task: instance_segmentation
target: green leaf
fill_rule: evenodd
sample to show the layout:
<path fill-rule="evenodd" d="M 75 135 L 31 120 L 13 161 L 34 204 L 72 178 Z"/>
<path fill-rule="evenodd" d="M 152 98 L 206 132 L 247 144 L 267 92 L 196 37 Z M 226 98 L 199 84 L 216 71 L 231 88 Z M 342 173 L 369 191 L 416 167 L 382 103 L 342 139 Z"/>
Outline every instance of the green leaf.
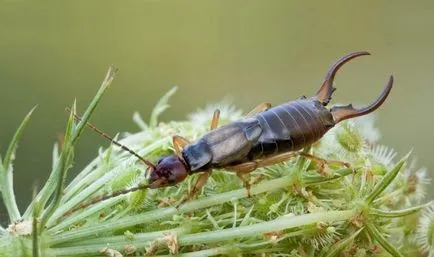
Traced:
<path fill-rule="evenodd" d="M 396 257 L 403 257 L 403 255 L 394 247 L 396 246 L 391 245 L 383 235 L 379 232 L 375 226 L 375 225 L 368 221 L 369 222 L 365 222 L 365 224 L 366 228 L 369 233 L 383 248 L 385 250 L 393 256 Z"/>
<path fill-rule="evenodd" d="M 339 241 L 333 245 L 329 248 L 324 248 L 320 255 L 324 257 L 329 257 L 340 256 L 341 252 L 353 241 L 364 228 L 362 227 L 354 233 L 347 237 Z"/>
<path fill-rule="evenodd" d="M 401 210 L 393 210 L 389 211 L 372 208 L 370 211 L 370 214 L 377 216 L 388 218 L 392 218 L 401 217 L 409 215 L 416 213 L 422 209 L 432 204 L 432 200 L 431 202 L 421 205 L 405 209 Z"/>
<path fill-rule="evenodd" d="M 33 254 L 32 257 L 39 257 L 40 255 L 40 244 L 38 226 L 38 220 L 40 213 L 41 210 L 40 205 L 38 201 L 33 201 L 34 206 L 32 216 L 32 250 Z M 35 185 L 33 192 L 33 199 L 34 197 L 35 199 L 37 190 Z"/>
<path fill-rule="evenodd" d="M 371 193 L 366 196 L 365 201 L 367 204 L 371 204 L 389 185 L 394 179 L 401 169 L 406 162 L 411 153 L 411 150 L 404 158 L 400 160 L 394 168 L 384 176 L 380 182 L 376 185 Z"/>
<path fill-rule="evenodd" d="M 172 95 L 176 92 L 178 87 L 176 86 L 175 86 L 170 90 L 162 97 L 160 99 L 157 103 L 153 110 L 151 114 L 149 125 L 150 127 L 154 127 L 156 126 L 158 122 L 158 118 L 160 114 L 164 112 L 166 109 L 170 107 L 170 106 L 168 103 L 169 100 Z"/>
<path fill-rule="evenodd" d="M 33 113 L 37 106 L 34 106 L 30 111 L 25 117 L 18 128 L 13 137 L 11 142 L 10 143 L 6 153 L 3 160 L 3 164 L 4 170 L 8 170 L 9 165 L 10 165 L 14 158 L 15 153 L 18 146 L 18 142 L 20 141 L 22 134 L 32 114 Z"/>
<path fill-rule="evenodd" d="M 11 164 L 14 159 L 14 156 L 23 132 L 25 127 L 31 116 L 36 107 L 35 105 L 31 110 L 25 117 L 18 128 L 14 135 L 8 148 L 6 154 L 0 167 L 0 190 L 2 193 L 3 201 L 8 213 L 9 217 L 11 221 L 15 221 L 21 218 L 21 214 L 20 213 L 16 202 L 15 195 L 13 187 L 13 169 Z"/>
<path fill-rule="evenodd" d="M 71 141 L 71 145 L 74 145 L 78 139 L 86 124 L 90 118 L 91 115 L 94 111 L 97 105 L 101 99 L 107 88 L 109 87 L 118 71 L 118 69 L 113 66 L 110 66 L 102 83 L 100 87 L 95 96 L 87 108 L 82 117 L 80 122 L 79 122 L 74 130 Z"/>

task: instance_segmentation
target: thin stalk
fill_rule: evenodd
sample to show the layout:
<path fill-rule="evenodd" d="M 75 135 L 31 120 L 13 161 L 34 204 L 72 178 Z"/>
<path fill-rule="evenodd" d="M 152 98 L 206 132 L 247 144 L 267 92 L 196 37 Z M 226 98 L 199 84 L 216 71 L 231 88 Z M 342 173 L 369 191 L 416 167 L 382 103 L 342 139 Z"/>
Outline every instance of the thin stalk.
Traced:
<path fill-rule="evenodd" d="M 274 220 L 255 224 L 246 226 L 214 231 L 200 233 L 182 236 L 177 241 L 182 245 L 190 245 L 200 243 L 213 243 L 248 237 L 260 236 L 266 233 L 288 229 L 321 222 L 333 222 L 346 220 L 353 216 L 355 212 L 352 210 L 346 210 L 344 211 L 331 211 L 311 213 L 298 216 L 286 216 L 280 217 Z"/>
<path fill-rule="evenodd" d="M 19 220 L 21 216 L 16 202 L 14 190 L 13 185 L 13 177 L 12 166 L 10 166 L 7 171 L 4 171 L 2 166 L 0 169 L 1 174 L 0 175 L 0 187 L 2 195 L 3 202 L 5 206 L 9 216 L 10 221 L 15 221 Z"/>
<path fill-rule="evenodd" d="M 320 222 L 334 222 L 346 220 L 353 216 L 355 212 L 352 210 L 348 210 L 344 211 L 333 211 L 312 213 L 298 216 L 284 216 L 271 221 L 264 222 L 246 226 L 206 232 L 178 236 L 178 242 L 180 246 L 199 244 L 215 243 L 231 241 L 231 240 L 249 237 L 261 236 L 265 233 L 298 227 L 306 225 L 313 224 Z M 99 245 L 88 245 L 72 247 L 57 248 L 51 249 L 51 254 L 58 256 L 67 255 L 89 254 L 96 253 L 101 249 L 107 245 L 107 243 L 103 243 Z M 123 249 L 126 243 L 117 241 L 110 243 L 110 248 L 118 250 Z M 141 248 L 146 247 L 149 243 L 148 241 L 138 240 L 134 243 L 134 247 Z"/>
<path fill-rule="evenodd" d="M 179 228 L 156 231 L 151 232 L 139 233 L 135 234 L 130 238 L 124 235 L 117 236 L 101 237 L 90 239 L 88 239 L 81 241 L 68 242 L 67 247 L 87 245 L 88 246 L 96 245 L 95 249 L 100 246 L 114 243 L 118 243 L 123 242 L 123 244 L 129 244 L 129 243 L 133 244 L 137 242 L 151 241 L 164 236 L 168 234 L 175 234 L 179 236 L 190 232 L 190 229 L 186 227 L 179 227 Z"/>
<path fill-rule="evenodd" d="M 39 257 L 40 255 L 40 233 L 38 225 L 38 219 L 40 215 L 41 207 L 38 201 L 33 201 L 34 206 L 32 216 L 32 249 L 33 257 Z M 35 198 L 37 193 L 37 189 L 36 184 L 33 189 L 33 199 Z"/>
<path fill-rule="evenodd" d="M 36 211 L 34 211 L 34 213 L 32 223 L 32 247 L 33 257 L 38 257 L 40 256 L 39 241 L 38 221 L 37 218 Z"/>
<path fill-rule="evenodd" d="M 118 197 L 110 199 L 105 201 L 100 204 L 93 206 L 80 213 L 71 216 L 66 219 L 61 220 L 56 226 L 52 227 L 51 227 L 46 231 L 50 231 L 52 232 L 56 231 L 60 231 L 76 223 L 80 222 L 84 220 L 88 217 L 104 209 L 117 204 L 125 199 L 125 195 L 124 197 Z"/>
<path fill-rule="evenodd" d="M 368 221 L 364 223 L 368 232 L 384 249 L 385 250 L 394 257 L 403 257 L 403 256 L 394 246 L 390 244 L 387 240 L 375 226 L 375 225 Z"/>
<path fill-rule="evenodd" d="M 429 202 L 429 203 L 401 210 L 399 210 L 387 211 L 374 208 L 371 208 L 370 210 L 370 214 L 377 216 L 388 218 L 392 218 L 401 217 L 409 215 L 416 213 L 422 209 L 433 203 L 431 202 Z"/>
<path fill-rule="evenodd" d="M 220 255 L 226 254 L 234 252 L 234 247 L 230 245 L 226 245 L 226 246 L 217 247 L 205 250 L 202 250 L 188 253 L 184 253 L 176 255 L 178 257 L 206 257 Z M 173 255 L 158 255 L 154 257 L 173 257 Z"/>

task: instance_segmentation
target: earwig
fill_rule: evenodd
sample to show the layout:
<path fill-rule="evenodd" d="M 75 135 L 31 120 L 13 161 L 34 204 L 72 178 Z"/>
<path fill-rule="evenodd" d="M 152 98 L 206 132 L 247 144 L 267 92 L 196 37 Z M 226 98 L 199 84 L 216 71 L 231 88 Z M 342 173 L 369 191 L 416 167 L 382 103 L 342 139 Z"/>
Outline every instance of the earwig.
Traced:
<path fill-rule="evenodd" d="M 273 107 L 268 103 L 262 103 L 252 110 L 245 118 L 220 127 L 218 127 L 219 111 L 215 111 L 211 124 L 211 130 L 193 143 L 180 136 L 173 136 L 173 143 L 175 154 L 160 159 L 157 164 L 153 164 L 119 143 L 88 122 L 89 127 L 118 146 L 134 155 L 147 165 L 151 171 L 147 184 L 115 192 L 105 196 L 98 197 L 86 203 L 81 204 L 72 209 L 68 213 L 91 205 L 95 203 L 106 199 L 138 190 L 148 188 L 152 189 L 176 185 L 181 182 L 188 176 L 197 173 L 201 173 L 187 199 L 193 198 L 196 193 L 200 191 L 215 168 L 222 168 L 236 173 L 238 177 L 242 179 L 250 195 L 249 184 L 243 176 L 258 168 L 286 161 L 298 155 L 311 159 L 322 166 L 329 161 L 308 154 L 299 150 L 309 146 L 320 139 L 324 134 L 338 123 L 344 120 L 365 115 L 374 111 L 381 106 L 388 96 L 392 88 L 394 76 L 390 76 L 388 82 L 379 96 L 368 106 L 358 109 L 351 105 L 326 108 L 335 89 L 333 85 L 334 78 L 338 70 L 351 59 L 369 54 L 368 52 L 362 51 L 348 54 L 337 61 L 329 70 L 321 87 L 313 97 L 309 98 L 304 97 Z M 79 116 L 75 116 L 78 121 Z"/>

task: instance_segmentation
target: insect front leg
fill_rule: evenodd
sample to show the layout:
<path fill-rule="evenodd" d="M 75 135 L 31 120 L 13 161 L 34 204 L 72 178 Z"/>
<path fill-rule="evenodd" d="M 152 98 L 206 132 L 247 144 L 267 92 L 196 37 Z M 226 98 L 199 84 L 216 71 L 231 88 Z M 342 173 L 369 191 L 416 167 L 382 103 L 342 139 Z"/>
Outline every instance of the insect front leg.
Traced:
<path fill-rule="evenodd" d="M 198 192 L 200 192 L 203 187 L 206 183 L 211 174 L 211 170 L 207 170 L 199 175 L 199 178 L 197 179 L 195 184 L 188 194 L 188 196 L 183 198 L 180 202 L 176 207 L 177 208 L 184 203 L 193 199 Z"/>
<path fill-rule="evenodd" d="M 182 199 L 180 203 L 177 206 L 177 207 L 186 202 L 187 201 L 192 200 L 198 192 L 200 192 L 203 187 L 210 176 L 211 176 L 212 172 L 211 170 L 207 170 L 199 175 L 199 178 L 197 179 L 195 184 L 191 190 L 186 198 Z M 216 129 L 219 123 L 220 111 L 219 109 L 216 109 L 213 114 L 213 116 L 210 127 L 211 130 Z"/>
<path fill-rule="evenodd" d="M 177 135 L 174 135 L 172 139 L 173 146 L 175 150 L 175 152 L 178 157 L 182 157 L 182 150 L 186 145 L 190 143 L 187 139 L 181 136 Z"/>

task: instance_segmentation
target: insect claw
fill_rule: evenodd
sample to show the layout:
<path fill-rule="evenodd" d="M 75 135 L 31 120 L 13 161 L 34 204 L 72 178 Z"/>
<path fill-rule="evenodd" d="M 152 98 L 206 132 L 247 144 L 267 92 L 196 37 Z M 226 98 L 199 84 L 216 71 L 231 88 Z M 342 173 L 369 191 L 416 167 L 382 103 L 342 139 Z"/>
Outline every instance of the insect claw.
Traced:
<path fill-rule="evenodd" d="M 334 119 L 335 123 L 337 123 L 343 120 L 356 117 L 365 115 L 370 113 L 374 111 L 381 106 L 386 99 L 390 92 L 392 88 L 394 79 L 391 75 L 388 82 L 384 88 L 382 92 L 374 101 L 374 102 L 367 106 L 359 109 L 353 108 L 354 107 L 350 104 L 346 106 L 333 106 L 330 110 Z"/>
<path fill-rule="evenodd" d="M 329 70 L 320 89 L 317 92 L 315 98 L 325 106 L 328 104 L 331 99 L 331 97 L 336 88 L 333 87 L 333 82 L 336 74 L 339 69 L 346 63 L 352 59 L 357 57 L 366 55 L 370 55 L 370 53 L 365 51 L 359 51 L 361 52 L 357 52 L 351 53 L 345 56 L 340 59 L 335 63 L 332 66 Z"/>

